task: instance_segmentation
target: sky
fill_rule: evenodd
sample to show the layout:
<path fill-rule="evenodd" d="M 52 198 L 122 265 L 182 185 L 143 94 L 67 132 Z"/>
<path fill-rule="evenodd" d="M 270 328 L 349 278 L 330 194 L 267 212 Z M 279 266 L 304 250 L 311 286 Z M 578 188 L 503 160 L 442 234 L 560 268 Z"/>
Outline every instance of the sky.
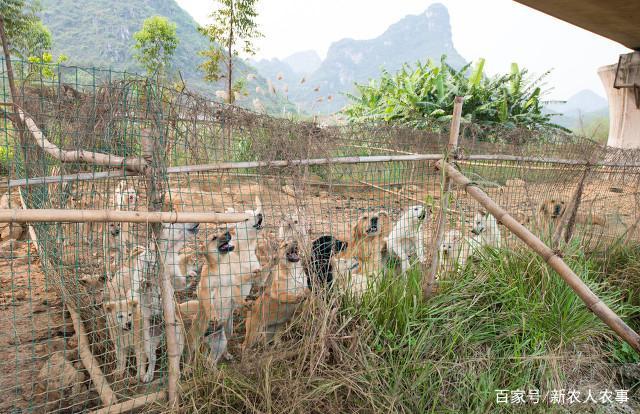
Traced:
<path fill-rule="evenodd" d="M 630 51 L 621 45 L 510 0 L 440 0 L 450 12 L 454 46 L 467 61 L 486 58 L 485 70 L 489 75 L 508 72 L 511 63 L 516 62 L 538 76 L 552 68 L 552 73 L 547 79 L 548 86 L 553 88 L 548 98 L 563 100 L 584 89 L 590 89 L 602 96 L 606 96 L 596 71 L 599 67 L 617 62 L 618 55 Z M 258 8 L 260 30 L 265 36 L 256 43 L 259 49 L 255 58 L 283 58 L 298 51 L 315 50 L 324 58 L 331 43 L 344 38 L 363 39 L 375 38 L 384 32 L 387 27 L 409 14 L 421 14 L 435 1 L 415 0 L 290 0 L 260 0 Z M 205 24 L 213 6 L 214 0 L 176 0 L 198 23 Z"/>

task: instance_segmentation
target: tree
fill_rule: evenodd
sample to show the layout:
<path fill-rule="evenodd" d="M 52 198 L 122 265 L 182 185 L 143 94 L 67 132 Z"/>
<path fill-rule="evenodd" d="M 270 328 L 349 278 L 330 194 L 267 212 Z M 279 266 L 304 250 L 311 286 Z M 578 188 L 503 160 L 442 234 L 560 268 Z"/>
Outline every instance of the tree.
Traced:
<path fill-rule="evenodd" d="M 176 24 L 170 22 L 167 18 L 159 16 L 153 16 L 146 19 L 143 23 L 141 30 L 134 34 L 135 43 L 134 48 L 137 51 L 135 57 L 146 70 L 149 75 L 164 76 L 166 70 L 170 63 L 179 42 L 176 32 Z"/>
<path fill-rule="evenodd" d="M 34 1 L 28 2 L 24 0 L 0 0 L 0 8 L 2 17 L 4 22 L 5 30 L 11 50 L 12 54 L 24 60 L 31 56 L 42 56 L 42 54 L 51 50 L 52 46 L 52 37 L 50 32 L 42 23 L 36 13 L 40 11 L 40 6 L 38 1 Z"/>
<path fill-rule="evenodd" d="M 255 50 L 252 41 L 262 36 L 255 21 L 257 16 L 256 8 L 257 0 L 216 0 L 220 7 L 210 15 L 214 23 L 199 28 L 200 33 L 207 37 L 211 44 L 208 49 L 199 53 L 207 59 L 199 66 L 205 72 L 205 81 L 216 82 L 222 78 L 226 78 L 226 101 L 231 104 L 235 101 L 235 95 L 242 87 L 242 82 L 234 84 L 233 79 L 234 64 L 232 59 L 241 52 L 250 55 L 255 55 Z M 220 63 L 224 63 L 225 71 L 221 74 Z"/>
<path fill-rule="evenodd" d="M 380 80 L 363 85 L 356 85 L 357 95 L 347 95 L 352 103 L 345 111 L 351 121 L 380 122 L 413 126 L 417 128 L 438 129 L 450 122 L 455 96 L 464 96 L 463 117 L 465 121 L 481 125 L 498 125 L 520 127 L 531 129 L 552 128 L 564 129 L 552 122 L 552 114 L 546 113 L 543 109 L 544 86 L 543 81 L 548 72 L 537 78 L 529 78 L 526 69 L 520 69 L 516 64 L 512 64 L 510 73 L 493 77 L 487 77 L 483 75 L 484 59 L 479 60 L 473 69 L 469 64 L 458 70 L 449 66 L 443 56 L 439 65 L 429 60 L 425 65 L 419 62 L 413 67 L 406 65 L 394 75 L 383 70 Z"/>

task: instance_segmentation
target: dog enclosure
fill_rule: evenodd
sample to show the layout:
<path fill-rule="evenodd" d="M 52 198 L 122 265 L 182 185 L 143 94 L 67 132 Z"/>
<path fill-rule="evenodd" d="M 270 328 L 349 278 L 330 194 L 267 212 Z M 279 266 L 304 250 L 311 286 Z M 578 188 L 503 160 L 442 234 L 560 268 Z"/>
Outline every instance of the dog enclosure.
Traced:
<path fill-rule="evenodd" d="M 106 285 L 120 269 L 133 267 L 140 249 L 156 250 L 159 222 L 201 222 L 197 237 L 181 240 L 181 251 L 187 259 L 187 285 L 192 286 L 201 276 L 205 245 L 222 221 L 235 222 L 246 219 L 242 212 L 261 206 L 265 221 L 259 240 L 278 243 L 279 227 L 295 216 L 302 257 L 311 257 L 311 241 L 325 234 L 349 242 L 358 218 L 385 211 L 393 224 L 411 206 L 422 205 L 430 211 L 424 222 L 426 261 L 413 265 L 432 275 L 429 265 L 452 228 L 467 236 L 481 206 L 458 185 L 447 191 L 445 175 L 435 164 L 444 157 L 522 224 L 561 251 L 568 240 L 586 249 L 603 249 L 619 240 L 637 243 L 640 218 L 640 152 L 615 150 L 560 132 L 523 130 L 516 127 L 481 128 L 464 119 L 455 151 L 446 150 L 451 131 L 436 132 L 376 126 L 349 125 L 331 126 L 272 117 L 222 105 L 185 90 L 176 90 L 127 72 L 48 65 L 49 76 L 23 62 L 14 62 L 15 92 L 12 97 L 4 60 L 1 81 L 2 134 L 0 152 L 6 180 L 2 208 L 8 210 L 70 210 L 69 219 L 33 218 L 25 225 L 15 222 L 16 213 L 9 214 L 0 237 L 2 295 L 0 301 L 0 322 L 5 328 L 0 335 L 0 412 L 119 412 L 167 397 L 173 362 L 170 340 L 162 340 L 152 381 L 139 381 L 132 358 L 124 375 L 115 375 L 117 359 L 105 298 Z M 239 358 L 245 319 L 236 309 L 235 334 L 229 338 L 228 353 Z M 497 234 L 501 248 L 520 249 L 526 246 L 501 225 Z M 440 281 L 455 277 L 455 270 L 437 262 L 434 268 Z M 73 210 L 115 213 L 92 219 L 71 218 Z M 162 313 L 150 319 L 159 336 L 166 337 Z M 194 288 L 175 293 L 178 304 L 195 298 Z M 388 268 L 371 271 L 371 278 L 394 277 Z M 270 267 L 269 261 L 259 263 L 264 271 Z M 162 220 L 152 212 L 167 212 Z M 204 213 L 185 217 L 182 213 Z"/>

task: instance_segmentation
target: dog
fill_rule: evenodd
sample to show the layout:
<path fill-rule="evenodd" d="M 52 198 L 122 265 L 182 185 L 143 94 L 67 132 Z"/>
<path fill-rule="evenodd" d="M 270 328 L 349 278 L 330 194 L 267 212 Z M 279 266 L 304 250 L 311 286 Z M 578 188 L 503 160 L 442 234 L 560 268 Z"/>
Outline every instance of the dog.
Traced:
<path fill-rule="evenodd" d="M 566 212 L 568 205 L 563 199 L 546 199 L 541 202 L 538 209 L 539 221 L 542 228 L 547 230 L 555 228 L 558 222 Z M 602 226 L 606 226 L 606 218 L 599 214 L 591 212 L 587 214 L 581 213 L 577 213 L 575 219 L 576 223 Z"/>
<path fill-rule="evenodd" d="M 446 273 L 462 269 L 465 265 L 472 251 L 471 246 L 476 243 L 470 243 L 473 239 L 464 236 L 460 230 L 452 229 L 445 233 L 442 241 L 439 247 L 439 265 L 440 269 L 438 273 L 438 277 Z"/>
<path fill-rule="evenodd" d="M 128 356 L 132 349 L 135 353 L 138 379 L 143 380 L 146 374 L 145 366 L 147 359 L 143 344 L 142 333 L 142 318 L 138 300 L 133 297 L 131 290 L 131 281 L 128 269 L 123 269 L 106 283 L 106 301 L 102 304 L 106 317 L 109 336 L 114 346 L 116 358 L 116 368 L 113 375 L 118 379 L 122 379 L 125 374 Z"/>
<path fill-rule="evenodd" d="M 334 257 L 338 254 L 347 250 L 348 246 L 348 242 L 340 240 L 330 235 L 324 235 L 319 237 L 312 242 L 310 255 L 304 263 L 305 271 L 307 278 L 307 286 L 311 291 L 315 288 L 330 288 L 333 282 L 334 276 Z"/>
<path fill-rule="evenodd" d="M 375 279 L 369 276 L 369 274 L 363 272 L 357 259 L 352 257 L 350 258 L 336 257 L 334 263 L 336 276 L 334 283 L 339 291 L 344 294 L 346 293 L 359 300 L 367 290 L 375 285 Z"/>
<path fill-rule="evenodd" d="M 351 231 L 351 239 L 349 242 L 349 252 L 346 256 L 356 258 L 359 265 L 359 270 L 361 273 L 368 274 L 380 271 L 383 266 L 383 255 L 387 248 L 385 238 L 389 233 L 391 225 L 389 215 L 384 210 L 370 215 L 363 215 L 358 218 Z"/>
<path fill-rule="evenodd" d="M 247 315 L 245 338 L 242 346 L 244 351 L 256 343 L 259 337 L 263 334 L 267 342 L 271 341 L 276 334 L 282 331 L 286 323 L 290 321 L 293 315 L 310 291 L 308 287 L 308 279 L 301 261 L 298 241 L 290 240 L 280 243 L 278 258 L 278 266 L 272 269 L 270 276 L 271 282 L 264 293 L 256 300 Z"/>
<path fill-rule="evenodd" d="M 209 351 L 208 362 L 211 368 L 215 367 L 222 356 L 226 355 L 228 338 L 233 332 L 233 319 L 234 309 L 239 305 L 243 304 L 242 279 L 243 272 L 240 266 L 239 254 L 236 252 L 235 227 L 216 230 L 207 242 L 206 247 L 205 263 L 197 290 L 197 299 L 180 304 L 179 309 L 182 316 L 186 317 L 195 314 L 188 335 L 189 350 L 195 353 L 199 348 L 202 337 L 206 336 Z M 211 321 L 215 326 L 213 332 L 207 335 Z"/>
<path fill-rule="evenodd" d="M 302 245 L 306 245 L 306 241 L 310 232 L 310 226 L 306 225 L 304 219 L 295 214 L 283 215 L 277 233 L 269 232 L 265 234 L 259 239 L 256 250 L 256 254 L 260 263 L 263 268 L 268 268 L 277 265 L 278 261 L 278 250 L 281 241 L 292 239 L 297 241 Z"/>
<path fill-rule="evenodd" d="M 481 246 L 489 246 L 493 248 L 501 248 L 501 234 L 497 220 L 493 215 L 481 210 L 482 211 L 477 212 L 474 218 L 471 231 L 474 235 L 474 241 Z"/>
<path fill-rule="evenodd" d="M 262 267 L 256 253 L 259 236 L 260 231 L 264 228 L 263 222 L 264 218 L 262 211 L 262 205 L 260 199 L 256 196 L 256 209 L 244 211 L 248 214 L 253 215 L 253 219 L 232 225 L 235 229 L 235 238 L 237 247 L 236 251 L 238 255 L 240 270 L 242 274 L 243 283 L 241 287 L 242 294 L 246 299 L 251 292 L 252 288 L 254 284 L 260 285 L 263 281 L 260 278 Z M 226 211 L 234 214 L 235 209 L 231 208 Z"/>
<path fill-rule="evenodd" d="M 414 255 L 420 263 L 426 262 L 424 240 L 424 235 L 422 229 L 424 221 L 430 214 L 424 206 L 417 205 L 411 207 L 405 211 L 394 225 L 387 239 L 387 246 L 390 254 L 395 256 L 400 259 L 402 274 L 406 273 L 409 269 Z"/>
<path fill-rule="evenodd" d="M 138 300 L 142 317 L 144 346 L 148 361 L 148 367 L 142 382 L 150 382 L 154 375 L 156 359 L 156 351 L 162 339 L 162 330 L 159 322 L 162 316 L 159 261 L 163 264 L 163 271 L 168 273 L 175 291 L 184 291 L 187 286 L 187 277 L 182 272 L 180 251 L 187 241 L 195 239 L 200 225 L 196 223 L 173 223 L 171 224 L 163 224 L 162 232 L 157 241 L 158 254 L 153 246 L 146 247 L 134 260 L 132 275 L 132 287 L 133 297 Z M 181 354 L 184 345 L 181 327 L 177 331 L 179 349 Z"/>
<path fill-rule="evenodd" d="M 121 211 L 125 210 L 132 211 L 137 210 L 138 198 L 137 191 L 132 187 L 128 186 L 126 180 L 121 180 L 116 188 L 114 195 L 114 203 L 116 210 Z"/>

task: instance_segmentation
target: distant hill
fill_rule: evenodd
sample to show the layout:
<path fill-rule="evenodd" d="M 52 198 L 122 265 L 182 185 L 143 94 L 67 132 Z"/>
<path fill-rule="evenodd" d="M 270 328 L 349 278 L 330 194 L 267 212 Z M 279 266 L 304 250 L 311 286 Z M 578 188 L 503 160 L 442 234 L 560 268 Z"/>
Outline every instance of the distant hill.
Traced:
<path fill-rule="evenodd" d="M 322 61 L 320 57 L 316 51 L 310 50 L 295 53 L 282 60 L 283 62 L 290 66 L 292 70 L 296 73 L 300 75 L 308 75 L 312 73 L 318 69 L 321 65 Z"/>
<path fill-rule="evenodd" d="M 582 90 L 569 98 L 565 103 L 555 103 L 547 106 L 547 111 L 561 115 L 553 118 L 555 122 L 570 129 L 577 129 L 583 124 L 587 124 L 597 119 L 604 119 L 608 118 L 608 105 L 607 100 L 594 92 L 590 90 Z"/>
<path fill-rule="evenodd" d="M 439 60 L 444 53 L 449 63 L 456 68 L 465 64 L 465 60 L 454 48 L 448 11 L 444 5 L 437 3 L 431 5 L 424 13 L 417 15 L 409 15 L 389 27 L 384 33 L 373 39 L 365 40 L 343 39 L 331 45 L 326 58 L 317 69 L 306 80 L 301 86 L 299 82 L 289 83 L 289 98 L 306 109 L 325 113 L 334 112 L 341 109 L 347 101 L 343 93 L 353 91 L 354 82 L 366 82 L 379 77 L 381 68 L 384 68 L 392 72 L 397 71 L 405 63 L 413 63 L 430 59 Z M 281 66 L 279 70 L 284 73 L 285 67 Z M 269 78 L 272 73 L 264 73 Z M 289 69 L 294 70 L 289 64 Z"/>
<path fill-rule="evenodd" d="M 207 40 L 197 32 L 198 23 L 173 0 L 49 0 L 40 0 L 43 9 L 41 17 L 45 25 L 51 30 L 54 41 L 54 54 L 63 53 L 69 57 L 69 64 L 87 67 L 97 67 L 140 72 L 144 72 L 133 57 L 134 33 L 140 30 L 143 20 L 154 15 L 165 16 L 177 25 L 177 34 L 180 40 L 171 67 L 181 73 L 189 89 L 213 96 L 215 91 L 223 88 L 222 83 L 215 85 L 205 82 L 202 74 L 197 68 L 202 59 L 197 53 L 207 48 Z M 255 91 L 257 85 L 266 91 L 266 82 L 264 78 L 259 77 L 248 82 L 247 89 L 252 95 L 238 102 L 250 107 L 253 98 L 258 95 Z M 255 71 L 239 58 L 236 62 L 237 76 L 242 78 Z M 259 95 L 265 106 L 278 106 L 274 97 Z"/>

